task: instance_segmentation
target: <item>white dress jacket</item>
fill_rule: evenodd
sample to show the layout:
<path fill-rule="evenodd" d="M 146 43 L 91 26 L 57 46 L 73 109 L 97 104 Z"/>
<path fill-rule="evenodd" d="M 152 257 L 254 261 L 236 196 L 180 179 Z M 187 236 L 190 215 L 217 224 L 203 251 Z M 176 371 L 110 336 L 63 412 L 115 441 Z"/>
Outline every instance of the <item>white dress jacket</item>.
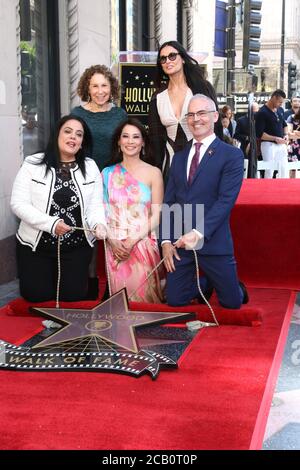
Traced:
<path fill-rule="evenodd" d="M 19 241 L 24 245 L 30 246 L 35 252 L 43 231 L 54 234 L 56 225 L 61 219 L 55 216 L 49 215 L 56 177 L 55 169 L 53 168 L 46 173 L 46 165 L 42 164 L 38 164 L 43 158 L 45 154 L 39 153 L 30 156 L 26 158 L 15 179 L 12 191 L 11 202 L 11 206 L 12 210 L 21 221 L 16 235 Z M 88 157 L 85 161 L 86 171 L 86 175 L 85 179 L 78 166 L 70 170 L 72 179 L 77 189 L 80 203 L 82 221 L 85 228 L 93 228 L 98 224 L 102 224 L 106 226 L 103 202 L 103 191 L 102 178 L 99 170 L 95 162 Z M 88 243 L 93 246 L 95 238 L 91 232 L 85 232 Z"/>

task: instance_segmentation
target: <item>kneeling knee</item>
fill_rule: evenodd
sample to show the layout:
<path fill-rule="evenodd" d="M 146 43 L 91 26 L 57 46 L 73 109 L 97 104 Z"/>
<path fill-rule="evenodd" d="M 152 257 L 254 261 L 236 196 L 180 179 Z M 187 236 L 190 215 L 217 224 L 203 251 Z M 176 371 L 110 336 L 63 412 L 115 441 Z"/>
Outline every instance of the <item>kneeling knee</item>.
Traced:
<path fill-rule="evenodd" d="M 166 298 L 167 302 L 168 305 L 174 307 L 180 306 L 184 306 L 188 304 L 188 301 L 184 301 L 186 300 L 181 297 L 183 296 L 177 295 L 179 294 L 175 292 L 171 293 L 167 292 Z"/>

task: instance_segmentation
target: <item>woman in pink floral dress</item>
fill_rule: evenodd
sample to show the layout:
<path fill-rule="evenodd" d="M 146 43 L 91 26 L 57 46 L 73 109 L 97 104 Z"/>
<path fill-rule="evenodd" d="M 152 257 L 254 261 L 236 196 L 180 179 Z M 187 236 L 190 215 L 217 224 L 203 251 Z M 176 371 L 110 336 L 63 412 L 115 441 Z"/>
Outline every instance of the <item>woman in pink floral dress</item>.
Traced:
<path fill-rule="evenodd" d="M 116 129 L 113 139 L 112 158 L 102 173 L 103 179 L 103 188 L 108 230 L 107 249 L 107 268 L 110 286 L 112 294 L 126 286 L 128 296 L 131 300 L 155 303 L 162 302 L 161 280 L 163 276 L 163 270 L 162 266 L 157 270 L 145 281 L 148 275 L 160 261 L 160 255 L 154 229 L 158 226 L 161 206 L 163 198 L 163 182 L 160 170 L 146 162 L 148 150 L 148 137 L 143 126 L 138 120 L 129 118 Z"/>

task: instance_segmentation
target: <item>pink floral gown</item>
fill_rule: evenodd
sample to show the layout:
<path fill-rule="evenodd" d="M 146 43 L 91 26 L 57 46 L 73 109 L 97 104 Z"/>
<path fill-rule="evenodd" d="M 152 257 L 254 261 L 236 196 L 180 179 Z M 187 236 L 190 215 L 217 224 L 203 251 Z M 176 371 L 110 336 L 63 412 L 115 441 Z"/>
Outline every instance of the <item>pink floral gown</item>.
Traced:
<path fill-rule="evenodd" d="M 106 211 L 107 223 L 111 234 L 116 239 L 136 238 L 148 223 L 151 207 L 151 190 L 149 186 L 137 180 L 119 163 L 106 168 L 102 171 L 104 196 Z M 112 294 L 125 287 L 130 300 L 154 303 L 161 303 L 163 299 L 161 284 L 161 279 L 164 275 L 162 266 L 152 274 L 148 280 L 144 282 L 147 276 L 160 261 L 160 256 L 155 233 L 150 234 L 135 244 L 128 259 L 124 261 L 119 261 L 115 259 L 109 244 L 107 242 L 107 268 Z"/>

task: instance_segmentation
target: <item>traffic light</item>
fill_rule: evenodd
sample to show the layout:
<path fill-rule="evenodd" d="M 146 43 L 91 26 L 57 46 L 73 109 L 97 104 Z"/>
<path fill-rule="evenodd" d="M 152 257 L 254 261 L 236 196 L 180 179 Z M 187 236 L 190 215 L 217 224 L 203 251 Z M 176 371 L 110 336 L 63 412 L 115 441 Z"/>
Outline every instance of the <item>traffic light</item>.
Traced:
<path fill-rule="evenodd" d="M 288 67 L 288 98 L 291 99 L 293 94 L 295 91 L 297 87 L 296 81 L 297 83 L 297 66 L 291 62 L 289 62 Z"/>
<path fill-rule="evenodd" d="M 259 65 L 259 60 L 260 40 L 261 30 L 260 25 L 262 16 L 260 12 L 262 5 L 262 0 L 244 0 L 243 7 L 243 57 L 242 64 L 244 68 L 248 68 L 250 66 Z"/>

